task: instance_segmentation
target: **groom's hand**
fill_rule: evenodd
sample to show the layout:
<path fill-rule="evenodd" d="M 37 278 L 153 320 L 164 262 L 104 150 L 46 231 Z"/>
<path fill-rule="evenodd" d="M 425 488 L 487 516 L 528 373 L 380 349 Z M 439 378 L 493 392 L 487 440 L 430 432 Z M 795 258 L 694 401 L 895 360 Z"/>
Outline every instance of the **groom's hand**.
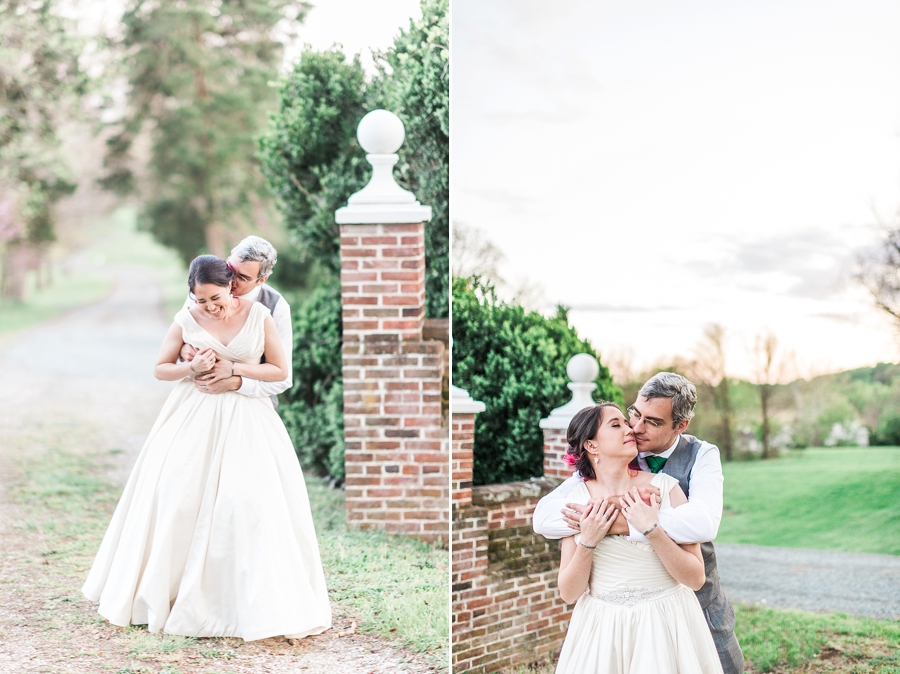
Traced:
<path fill-rule="evenodd" d="M 191 362 L 196 354 L 198 350 L 190 344 L 183 344 L 179 354 L 182 361 L 187 362 Z"/>
<path fill-rule="evenodd" d="M 228 378 L 232 376 L 233 365 L 231 361 L 217 359 L 212 369 L 196 377 L 195 380 L 203 384 L 210 385 L 215 382 Z"/>
<path fill-rule="evenodd" d="M 216 394 L 239 389 L 243 381 L 240 376 L 229 376 L 222 379 L 215 380 L 210 383 L 204 383 L 199 376 L 195 381 L 195 387 L 204 393 Z"/>

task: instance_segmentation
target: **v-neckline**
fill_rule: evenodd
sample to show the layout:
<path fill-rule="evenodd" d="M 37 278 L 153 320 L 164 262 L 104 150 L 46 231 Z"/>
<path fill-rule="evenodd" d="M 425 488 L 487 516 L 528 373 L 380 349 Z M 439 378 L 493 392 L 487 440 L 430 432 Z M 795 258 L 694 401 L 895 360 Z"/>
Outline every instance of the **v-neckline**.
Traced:
<path fill-rule="evenodd" d="M 253 310 L 253 306 L 251 306 L 243 325 L 227 344 L 223 343 L 197 321 L 188 307 L 187 312 L 188 314 L 197 327 L 206 333 L 211 338 L 224 348 L 226 349 L 242 334 L 248 323 Z"/>

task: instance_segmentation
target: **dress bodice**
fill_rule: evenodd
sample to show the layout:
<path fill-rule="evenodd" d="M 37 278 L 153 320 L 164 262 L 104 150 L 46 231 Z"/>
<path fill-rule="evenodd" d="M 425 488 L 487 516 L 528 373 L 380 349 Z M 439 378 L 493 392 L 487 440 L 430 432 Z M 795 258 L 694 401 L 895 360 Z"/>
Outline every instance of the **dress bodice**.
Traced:
<path fill-rule="evenodd" d="M 628 540 L 625 536 L 609 535 L 600 542 L 594 551 L 588 590 L 595 597 L 615 603 L 629 603 L 643 601 L 678 586 L 678 582 L 670 575 L 649 543 Z M 678 481 L 670 476 L 660 473 L 653 476 L 651 483 L 659 488 L 661 493 L 661 509 L 671 508 L 669 493 Z M 586 486 L 583 482 L 577 486 L 570 496 L 573 502 L 586 503 L 590 496 Z"/>
<path fill-rule="evenodd" d="M 174 320 L 182 329 L 182 337 L 184 342 L 193 346 L 198 349 L 211 348 L 221 357 L 228 360 L 241 363 L 259 363 L 264 352 L 265 338 L 264 321 L 269 312 L 263 305 L 257 302 L 253 302 L 244 325 L 227 346 L 222 344 L 201 326 L 197 322 L 191 314 L 188 308 L 184 308 L 177 313 Z"/>

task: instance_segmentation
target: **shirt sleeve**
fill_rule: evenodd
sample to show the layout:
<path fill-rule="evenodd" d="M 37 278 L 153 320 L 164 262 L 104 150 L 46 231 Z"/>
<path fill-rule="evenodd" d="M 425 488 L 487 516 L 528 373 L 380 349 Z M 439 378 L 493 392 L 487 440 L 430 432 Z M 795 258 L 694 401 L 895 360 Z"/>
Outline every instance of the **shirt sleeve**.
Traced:
<path fill-rule="evenodd" d="M 284 299 L 280 298 L 275 307 L 272 315 L 284 350 L 288 374 L 287 379 L 279 382 L 268 382 L 242 377 L 242 384 L 237 392 L 250 397 L 267 397 L 280 394 L 292 386 L 292 350 L 293 344 L 290 308 Z"/>
<path fill-rule="evenodd" d="M 723 508 L 723 486 L 724 480 L 719 451 L 716 446 L 703 442 L 689 477 L 689 493 L 688 503 L 659 512 L 659 524 L 676 543 L 695 543 L 715 540 L 721 520 Z M 646 537 L 629 525 L 630 532 L 629 540 L 646 541 Z"/>
<path fill-rule="evenodd" d="M 549 539 L 558 539 L 573 535 L 578 531 L 571 528 L 565 523 L 561 511 L 569 500 L 569 495 L 576 486 L 581 483 L 581 478 L 575 475 L 566 480 L 551 492 L 539 500 L 533 515 L 533 527 L 535 532 Z"/>

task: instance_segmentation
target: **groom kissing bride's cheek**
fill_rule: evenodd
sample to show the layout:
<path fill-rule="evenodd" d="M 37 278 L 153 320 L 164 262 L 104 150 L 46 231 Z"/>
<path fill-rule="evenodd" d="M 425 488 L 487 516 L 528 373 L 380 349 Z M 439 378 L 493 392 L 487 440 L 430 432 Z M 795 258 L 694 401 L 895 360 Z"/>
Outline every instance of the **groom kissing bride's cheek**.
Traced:
<path fill-rule="evenodd" d="M 645 383 L 626 416 L 611 402 L 589 407 L 576 414 L 567 429 L 568 459 L 577 472 L 539 502 L 533 516 L 534 531 L 550 539 L 563 539 L 559 586 L 563 600 L 576 603 L 556 673 L 584 674 L 588 672 L 673 671 L 743 673 L 743 655 L 734 634 L 735 614 L 720 585 L 713 544 L 723 512 L 723 473 L 717 447 L 686 434 L 698 398 L 693 384 L 683 376 L 662 371 Z"/>

